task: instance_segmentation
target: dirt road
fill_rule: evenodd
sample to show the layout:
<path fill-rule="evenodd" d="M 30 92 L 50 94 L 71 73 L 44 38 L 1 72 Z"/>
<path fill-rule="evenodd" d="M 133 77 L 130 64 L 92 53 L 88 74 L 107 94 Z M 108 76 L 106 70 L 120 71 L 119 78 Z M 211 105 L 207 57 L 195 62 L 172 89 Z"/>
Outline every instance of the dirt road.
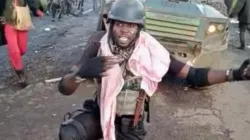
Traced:
<path fill-rule="evenodd" d="M 91 98 L 94 91 L 93 83 L 84 83 L 74 95 L 66 97 L 59 94 L 57 90 L 57 83 L 51 84 L 44 83 L 45 79 L 55 78 L 64 75 L 72 64 L 78 60 L 84 48 L 87 39 L 96 28 L 97 14 L 92 12 L 80 18 L 72 17 L 64 17 L 63 21 L 54 23 L 50 22 L 50 18 L 46 17 L 42 20 L 35 19 L 35 24 L 37 28 L 30 33 L 30 40 L 28 53 L 24 58 L 29 76 L 30 86 L 22 90 L 18 89 L 16 83 L 16 77 L 9 67 L 5 47 L 0 48 L 0 122 L 0 140 L 57 140 L 58 127 L 62 121 L 63 115 L 67 112 L 81 107 L 82 102 L 87 98 Z M 148 140 L 244 140 L 248 140 L 250 136 L 250 89 L 249 82 L 227 83 L 214 86 L 207 90 L 199 91 L 186 88 L 172 83 L 162 83 L 159 90 L 152 100 L 152 108 L 151 123 L 147 126 L 148 130 Z M 226 63 L 231 62 L 228 67 L 235 67 L 240 65 L 245 58 L 249 57 L 250 52 L 249 48 L 245 51 L 236 50 L 235 47 L 239 45 L 238 40 L 238 32 L 237 25 L 231 25 L 231 37 L 228 50 L 222 59 Z M 51 31 L 43 31 L 47 27 L 51 27 Z"/>

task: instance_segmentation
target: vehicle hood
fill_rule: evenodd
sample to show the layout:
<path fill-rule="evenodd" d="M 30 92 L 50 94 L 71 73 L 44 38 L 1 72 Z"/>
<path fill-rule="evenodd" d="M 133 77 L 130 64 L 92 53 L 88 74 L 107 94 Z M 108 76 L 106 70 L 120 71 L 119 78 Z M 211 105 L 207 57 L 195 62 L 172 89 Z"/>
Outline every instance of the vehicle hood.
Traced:
<path fill-rule="evenodd" d="M 222 14 L 217 10 L 215 8 L 208 5 L 194 2 L 170 2 L 166 0 L 146 0 L 145 3 L 145 5 L 146 11 L 150 11 L 158 13 L 159 12 L 164 14 L 165 13 L 173 15 L 191 18 L 192 17 L 199 17 L 216 18 L 220 18 L 227 19 L 227 17 Z"/>

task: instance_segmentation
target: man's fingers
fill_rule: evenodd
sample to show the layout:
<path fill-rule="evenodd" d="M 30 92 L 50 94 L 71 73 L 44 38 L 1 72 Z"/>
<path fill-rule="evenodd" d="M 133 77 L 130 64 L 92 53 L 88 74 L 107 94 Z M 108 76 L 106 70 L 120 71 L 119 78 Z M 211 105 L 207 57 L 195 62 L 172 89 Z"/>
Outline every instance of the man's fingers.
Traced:
<path fill-rule="evenodd" d="M 112 68 L 113 68 L 116 63 L 110 62 L 109 64 L 105 63 L 104 68 L 103 66 L 102 72 L 105 72 Z"/>
<path fill-rule="evenodd" d="M 108 65 L 112 65 L 117 64 L 123 61 L 123 59 L 119 58 L 108 58 L 110 59 L 106 59 L 105 64 Z"/>
<path fill-rule="evenodd" d="M 100 74 L 102 76 L 100 77 L 104 77 L 108 76 L 108 73 L 107 72 L 104 72 Z"/>
<path fill-rule="evenodd" d="M 241 68 L 243 68 L 247 67 L 250 63 L 250 59 L 246 59 L 241 66 Z"/>
<path fill-rule="evenodd" d="M 250 77 L 250 63 L 245 70 L 244 73 L 247 77 Z"/>
<path fill-rule="evenodd" d="M 104 62 L 105 67 L 107 65 L 114 65 L 120 63 L 116 61 L 106 61 L 108 62 Z"/>
<path fill-rule="evenodd" d="M 122 61 L 118 60 L 113 60 L 115 61 L 110 61 L 104 62 L 104 67 L 106 67 L 110 68 L 114 66 L 116 64 L 118 64 Z"/>
<path fill-rule="evenodd" d="M 104 59 L 105 57 L 105 61 L 121 61 L 123 59 L 117 56 L 105 56 Z"/>
<path fill-rule="evenodd" d="M 243 70 L 243 76 L 250 77 L 250 64 L 246 65 L 248 66 Z"/>
<path fill-rule="evenodd" d="M 106 61 L 108 61 L 110 59 L 115 59 L 117 57 L 113 56 L 100 56 Z"/>
<path fill-rule="evenodd" d="M 103 73 L 104 72 L 112 68 L 114 66 L 112 65 L 105 65 L 103 69 Z"/>

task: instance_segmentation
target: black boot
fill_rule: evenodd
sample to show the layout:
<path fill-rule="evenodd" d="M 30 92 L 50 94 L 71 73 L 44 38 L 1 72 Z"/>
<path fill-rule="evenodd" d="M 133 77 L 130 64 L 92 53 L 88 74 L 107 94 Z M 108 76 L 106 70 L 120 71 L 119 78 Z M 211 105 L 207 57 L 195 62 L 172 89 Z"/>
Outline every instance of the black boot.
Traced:
<path fill-rule="evenodd" d="M 19 81 L 18 82 L 22 88 L 24 88 L 28 85 L 26 76 L 23 70 L 20 70 L 16 71 L 16 72 L 18 76 Z"/>
<path fill-rule="evenodd" d="M 245 49 L 245 45 L 241 45 L 241 46 L 236 49 L 244 50 Z"/>

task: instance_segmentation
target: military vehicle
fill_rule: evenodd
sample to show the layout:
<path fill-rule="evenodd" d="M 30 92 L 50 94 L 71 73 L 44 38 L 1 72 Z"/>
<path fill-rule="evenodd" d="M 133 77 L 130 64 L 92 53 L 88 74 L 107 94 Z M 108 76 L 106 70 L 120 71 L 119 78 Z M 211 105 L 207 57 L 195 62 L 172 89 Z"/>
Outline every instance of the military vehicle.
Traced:
<path fill-rule="evenodd" d="M 193 2 L 174 1 L 162 0 L 148 0 L 144 1 L 142 0 L 145 6 L 146 16 L 145 23 L 145 31 L 146 31 L 153 36 L 176 58 L 195 67 L 220 67 L 219 63 L 222 52 L 227 49 L 229 36 L 228 25 L 229 27 L 229 19 L 213 7 L 205 4 Z M 101 0 L 101 7 L 97 30 L 107 30 L 108 26 L 106 22 L 107 18 L 107 14 L 114 0 Z"/>

